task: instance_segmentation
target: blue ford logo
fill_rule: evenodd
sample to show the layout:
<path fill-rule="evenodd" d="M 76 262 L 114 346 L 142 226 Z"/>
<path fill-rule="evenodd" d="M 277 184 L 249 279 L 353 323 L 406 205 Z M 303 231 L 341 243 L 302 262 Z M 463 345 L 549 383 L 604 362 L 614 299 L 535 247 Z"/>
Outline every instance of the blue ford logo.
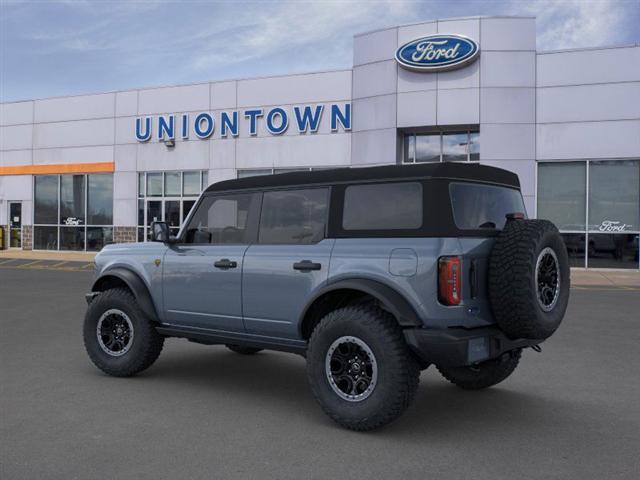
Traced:
<path fill-rule="evenodd" d="M 404 68 L 415 71 L 432 72 L 449 70 L 462 67 L 474 61 L 479 54 L 479 46 L 475 41 L 464 36 L 451 34 L 436 34 L 417 39 L 402 45 L 396 52 L 396 60 Z"/>

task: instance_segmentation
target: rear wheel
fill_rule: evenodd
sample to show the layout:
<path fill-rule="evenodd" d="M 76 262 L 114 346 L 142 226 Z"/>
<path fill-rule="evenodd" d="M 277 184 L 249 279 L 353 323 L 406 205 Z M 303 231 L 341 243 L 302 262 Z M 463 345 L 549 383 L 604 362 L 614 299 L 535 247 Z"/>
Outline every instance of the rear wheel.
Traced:
<path fill-rule="evenodd" d="M 505 380 L 514 371 L 518 364 L 521 356 L 521 350 L 519 349 L 504 354 L 496 359 L 488 360 L 477 365 L 460 367 L 437 367 L 438 370 L 447 380 L 463 389 L 472 390 L 477 390 L 487 388 L 497 384 Z"/>
<path fill-rule="evenodd" d="M 230 350 L 236 353 L 244 355 L 253 355 L 263 350 L 260 348 L 256 348 L 238 345 L 230 344 L 226 344 L 225 346 Z"/>
<path fill-rule="evenodd" d="M 105 291 L 95 298 L 88 307 L 85 317 L 83 332 L 85 348 L 92 362 L 102 371 L 113 376 L 131 376 L 144 370 L 153 364 L 158 357 L 163 347 L 164 339 L 156 330 L 154 326 L 138 305 L 134 296 L 127 289 L 118 288 Z"/>
<path fill-rule="evenodd" d="M 362 305 L 338 309 L 325 316 L 312 333 L 307 354 L 307 373 L 314 396 L 328 416 L 342 426 L 352 430 L 365 431 L 380 427 L 398 418 L 410 404 L 415 395 L 418 386 L 420 369 L 418 364 L 406 345 L 400 328 L 390 314 L 376 307 Z"/>

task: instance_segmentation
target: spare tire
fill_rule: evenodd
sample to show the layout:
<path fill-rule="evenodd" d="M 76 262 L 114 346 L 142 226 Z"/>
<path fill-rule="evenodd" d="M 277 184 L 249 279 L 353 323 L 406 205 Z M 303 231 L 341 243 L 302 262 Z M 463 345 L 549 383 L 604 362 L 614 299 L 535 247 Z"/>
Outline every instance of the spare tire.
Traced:
<path fill-rule="evenodd" d="M 563 240 L 554 224 L 546 220 L 532 220 L 509 218 L 504 228 L 497 238 L 492 251 L 489 264 L 489 296 L 494 316 L 498 325 L 507 336 L 513 339 L 518 338 L 544 340 L 554 333 L 561 323 L 568 304 L 570 284 L 570 271 L 567 251 Z"/>

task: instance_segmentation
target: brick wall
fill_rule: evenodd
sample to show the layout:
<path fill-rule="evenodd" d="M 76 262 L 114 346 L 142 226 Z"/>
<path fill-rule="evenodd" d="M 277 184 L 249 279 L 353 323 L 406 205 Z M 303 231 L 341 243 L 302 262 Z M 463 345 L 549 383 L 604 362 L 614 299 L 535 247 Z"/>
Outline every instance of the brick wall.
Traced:
<path fill-rule="evenodd" d="M 128 243 L 137 242 L 137 227 L 131 227 L 115 226 L 113 234 L 113 241 L 116 243 Z"/>
<path fill-rule="evenodd" d="M 33 250 L 33 225 L 22 225 L 22 250 Z"/>

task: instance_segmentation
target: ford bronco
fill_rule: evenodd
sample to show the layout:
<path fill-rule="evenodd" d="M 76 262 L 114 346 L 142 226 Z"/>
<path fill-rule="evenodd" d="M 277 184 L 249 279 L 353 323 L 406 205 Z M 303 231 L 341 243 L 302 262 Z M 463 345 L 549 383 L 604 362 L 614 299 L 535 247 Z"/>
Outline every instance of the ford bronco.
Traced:
<path fill-rule="evenodd" d="M 515 369 L 525 348 L 535 349 L 558 328 L 567 307 L 569 295 L 569 265 L 565 245 L 555 226 L 547 220 L 527 220 L 517 175 L 501 169 L 472 164 L 441 163 L 404 166 L 388 166 L 289 173 L 224 181 L 209 186 L 199 199 L 176 237 L 170 236 L 166 223 L 152 223 L 152 243 L 107 245 L 95 258 L 96 279 L 87 298 L 88 308 L 84 322 L 84 344 L 94 365 L 111 376 L 131 376 L 151 366 L 160 354 L 166 337 L 179 337 L 207 345 L 221 344 L 240 354 L 250 355 L 266 349 L 297 353 L 306 357 L 308 378 L 313 394 L 324 411 L 341 426 L 359 431 L 375 429 L 399 417 L 415 396 L 421 370 L 433 365 L 449 381 L 463 389 L 482 389 L 504 381 Z"/>

